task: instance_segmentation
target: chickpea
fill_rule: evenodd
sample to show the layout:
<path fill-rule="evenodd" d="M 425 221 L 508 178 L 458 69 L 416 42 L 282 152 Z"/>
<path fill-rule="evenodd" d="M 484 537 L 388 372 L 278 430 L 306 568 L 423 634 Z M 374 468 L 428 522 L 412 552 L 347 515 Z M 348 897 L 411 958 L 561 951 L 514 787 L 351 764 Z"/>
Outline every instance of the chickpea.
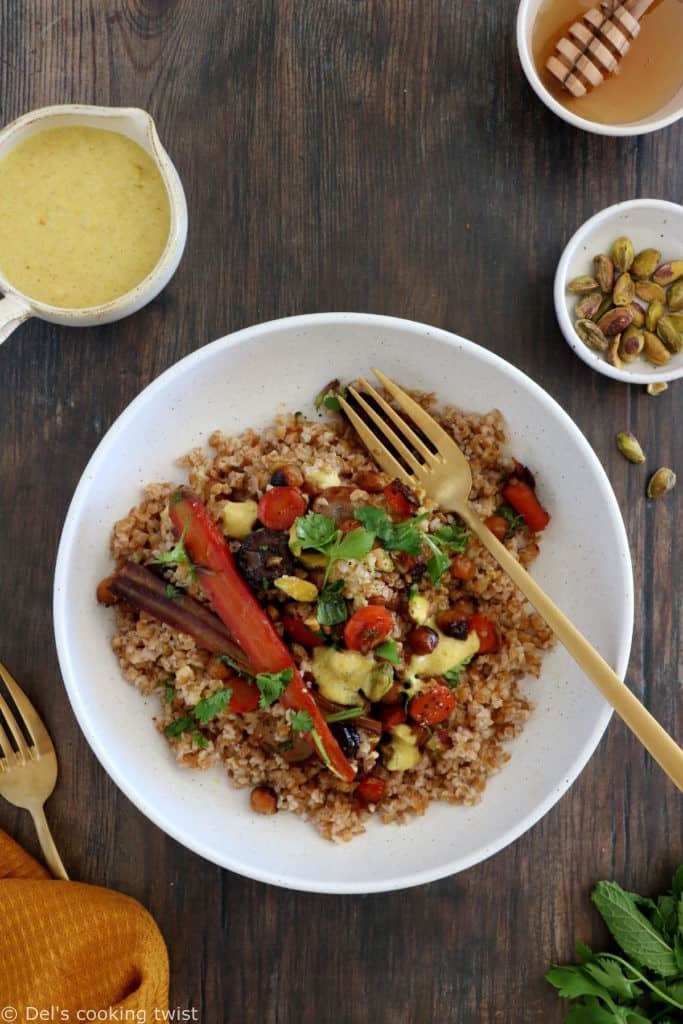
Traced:
<path fill-rule="evenodd" d="M 264 786 L 254 787 L 251 794 L 250 801 L 252 809 L 257 813 L 265 815 L 274 815 L 277 811 L 277 798 L 275 792 L 269 787 Z"/>
<path fill-rule="evenodd" d="M 407 638 L 407 642 L 410 648 L 415 654 L 422 655 L 428 654 L 435 650 L 439 642 L 439 638 L 436 631 L 427 626 L 420 626 L 409 634 Z"/>

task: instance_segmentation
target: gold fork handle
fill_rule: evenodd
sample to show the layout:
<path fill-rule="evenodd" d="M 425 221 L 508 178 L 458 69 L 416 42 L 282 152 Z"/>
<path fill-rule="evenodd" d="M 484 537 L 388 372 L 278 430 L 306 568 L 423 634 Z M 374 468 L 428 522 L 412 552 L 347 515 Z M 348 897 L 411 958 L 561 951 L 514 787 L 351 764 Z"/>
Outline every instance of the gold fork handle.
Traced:
<path fill-rule="evenodd" d="M 42 805 L 29 809 L 35 825 L 40 845 L 49 870 L 55 878 L 69 881 L 69 877 L 64 867 L 50 831 Z"/>
<path fill-rule="evenodd" d="M 549 626 L 570 654 L 678 788 L 683 792 L 683 751 L 642 704 L 607 663 L 539 585 L 526 571 L 468 505 L 455 509 Z"/>

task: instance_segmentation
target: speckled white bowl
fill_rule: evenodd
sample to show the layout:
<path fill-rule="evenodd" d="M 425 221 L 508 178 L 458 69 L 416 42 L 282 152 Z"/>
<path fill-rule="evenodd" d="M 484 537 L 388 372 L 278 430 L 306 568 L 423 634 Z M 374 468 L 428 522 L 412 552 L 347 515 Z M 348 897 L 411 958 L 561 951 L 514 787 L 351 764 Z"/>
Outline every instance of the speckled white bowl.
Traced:
<path fill-rule="evenodd" d="M 586 346 L 577 335 L 574 326 L 577 297 L 567 292 L 567 284 L 576 276 L 593 273 L 593 256 L 602 253 L 607 254 L 616 239 L 624 235 L 631 239 L 637 252 L 647 248 L 655 248 L 661 251 L 663 261 L 683 258 L 683 206 L 658 199 L 637 199 L 622 202 L 602 210 L 584 223 L 570 239 L 559 261 L 554 281 L 554 302 L 559 325 L 567 342 L 576 354 L 591 368 L 613 379 L 632 384 L 643 384 L 672 381 L 683 376 L 683 352 L 673 355 L 669 363 L 661 367 L 655 367 L 642 357 L 619 368 L 611 366 L 603 356 Z"/>
<path fill-rule="evenodd" d="M 514 840 L 545 814 L 570 786 L 594 750 L 608 722 L 611 710 L 562 649 L 555 649 L 544 661 L 541 681 L 530 681 L 526 688 L 536 707 L 521 737 L 510 746 L 511 761 L 491 781 L 477 807 L 434 804 L 424 816 L 398 828 L 371 821 L 365 835 L 342 847 L 320 839 L 312 827 L 293 815 L 259 816 L 250 811 L 248 792 L 234 790 L 219 767 L 202 774 L 181 769 L 152 723 L 158 698 L 145 699 L 123 680 L 111 649 L 112 613 L 95 602 L 96 583 L 111 571 L 108 549 L 111 524 L 139 500 L 145 481 L 184 479 L 174 461 L 217 428 L 231 432 L 268 423 L 278 409 L 312 411 L 311 398 L 333 375 L 347 380 L 378 365 L 404 385 L 430 390 L 468 410 L 502 409 L 509 426 L 510 450 L 536 471 L 542 497 L 553 516 L 533 573 L 621 675 L 627 668 L 633 621 L 633 588 L 628 545 L 617 502 L 598 460 L 580 431 L 557 403 L 519 370 L 487 351 L 455 335 L 414 322 L 362 314 L 323 314 L 291 318 L 251 327 L 206 346 L 175 365 L 143 391 L 110 429 L 85 469 L 68 513 L 59 549 L 54 590 L 54 617 L 59 659 L 72 706 L 90 745 L 111 777 L 146 816 L 179 841 L 211 861 L 252 878 L 295 889 L 335 893 L 363 893 L 397 889 L 437 879 L 476 864 Z"/>

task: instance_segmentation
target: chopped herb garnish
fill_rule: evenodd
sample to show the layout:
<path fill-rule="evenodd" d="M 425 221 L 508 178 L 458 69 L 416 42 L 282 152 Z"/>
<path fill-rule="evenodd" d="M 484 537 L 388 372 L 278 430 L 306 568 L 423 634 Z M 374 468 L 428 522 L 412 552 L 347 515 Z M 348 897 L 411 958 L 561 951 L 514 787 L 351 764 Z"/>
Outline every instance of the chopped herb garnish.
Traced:
<path fill-rule="evenodd" d="M 312 739 L 319 753 L 322 760 L 326 767 L 330 767 L 331 760 L 323 744 L 318 732 L 314 727 L 309 730 Z"/>
<path fill-rule="evenodd" d="M 340 386 L 340 381 L 336 380 L 329 384 L 326 388 L 319 392 L 314 401 L 314 406 L 318 411 L 323 407 L 331 411 L 341 412 L 341 405 L 339 401 L 339 397 L 347 398 L 347 389 Z"/>
<path fill-rule="evenodd" d="M 315 550 L 326 556 L 328 560 L 323 581 L 323 589 L 326 585 L 332 565 L 339 559 L 350 560 L 360 560 L 366 556 L 372 548 L 375 538 L 374 534 L 360 527 L 345 535 L 337 527 L 334 519 L 314 512 L 310 512 L 296 520 L 295 529 L 297 538 L 301 543 L 301 549 Z"/>
<path fill-rule="evenodd" d="M 206 749 L 208 746 L 208 740 L 204 736 L 199 730 L 195 730 L 192 734 L 192 739 L 195 745 L 202 749 Z"/>
<path fill-rule="evenodd" d="M 152 564 L 167 565 L 188 565 L 190 569 L 190 575 L 193 580 L 197 580 L 197 568 L 192 562 L 188 554 L 184 544 L 186 527 L 182 532 L 180 537 L 173 548 L 168 551 L 158 554 L 156 558 L 152 560 Z"/>
<path fill-rule="evenodd" d="M 190 715 L 185 715 L 166 725 L 164 732 L 167 737 L 176 738 L 178 737 L 183 733 L 195 728 L 195 721 Z"/>
<path fill-rule="evenodd" d="M 359 706 L 357 707 L 352 707 L 327 715 L 325 720 L 329 723 L 333 723 L 343 721 L 360 717 L 364 715 L 365 711 L 363 707 Z"/>
<path fill-rule="evenodd" d="M 388 639 L 374 649 L 374 654 L 380 658 L 393 664 L 398 665 L 400 661 L 396 640 Z"/>
<path fill-rule="evenodd" d="M 451 689 L 458 685 L 462 673 L 472 659 L 472 655 L 463 659 L 446 672 L 445 672 L 443 676 Z"/>
<path fill-rule="evenodd" d="M 169 684 L 165 686 L 164 697 L 166 703 L 171 703 L 176 695 L 175 687 Z"/>
<path fill-rule="evenodd" d="M 233 669 L 238 674 L 243 677 L 248 679 L 253 678 L 239 663 L 226 654 L 221 654 L 216 657 L 216 660 L 223 663 Z"/>
<path fill-rule="evenodd" d="M 354 518 L 368 530 L 374 533 L 388 551 L 403 551 L 417 558 L 421 552 L 425 534 L 417 527 L 427 519 L 427 513 L 397 524 L 392 523 L 384 511 L 374 506 L 365 505 L 358 508 L 354 514 Z"/>
<path fill-rule="evenodd" d="M 457 524 L 449 524 L 436 530 L 432 536 L 436 540 L 440 547 L 445 549 L 454 553 L 462 553 L 467 549 L 469 542 L 469 533 L 466 528 Z"/>
<path fill-rule="evenodd" d="M 450 564 L 450 560 L 449 555 L 442 551 L 431 535 L 425 535 L 425 540 L 432 553 L 431 557 L 427 560 L 427 570 L 433 584 L 437 584 L 443 574 L 448 568 Z"/>
<path fill-rule="evenodd" d="M 170 583 L 166 585 L 165 594 L 167 598 L 172 599 L 181 596 L 184 592 Z"/>
<path fill-rule="evenodd" d="M 290 724 L 293 730 L 309 733 L 313 728 L 313 721 L 311 715 L 306 711 L 295 711 L 290 713 Z"/>
<path fill-rule="evenodd" d="M 343 580 L 338 580 L 332 583 L 328 583 L 320 592 L 316 608 L 316 616 L 318 623 L 322 626 L 331 626 L 345 622 L 348 617 L 348 610 L 344 594 L 344 585 Z"/>
<path fill-rule="evenodd" d="M 260 673 L 255 677 L 255 681 L 260 691 L 260 695 L 259 706 L 263 709 L 267 708 L 279 699 L 293 678 L 293 668 L 287 668 L 277 673 Z"/>
<path fill-rule="evenodd" d="M 205 724 L 215 718 L 227 708 L 233 695 L 233 690 L 229 687 L 218 691 L 198 702 L 194 709 L 194 714 L 197 721 L 201 724 Z"/>
<path fill-rule="evenodd" d="M 495 515 L 505 518 L 509 524 L 505 539 L 510 539 L 517 531 L 525 526 L 525 521 L 523 516 L 517 513 L 509 504 L 505 503 L 495 509 Z"/>

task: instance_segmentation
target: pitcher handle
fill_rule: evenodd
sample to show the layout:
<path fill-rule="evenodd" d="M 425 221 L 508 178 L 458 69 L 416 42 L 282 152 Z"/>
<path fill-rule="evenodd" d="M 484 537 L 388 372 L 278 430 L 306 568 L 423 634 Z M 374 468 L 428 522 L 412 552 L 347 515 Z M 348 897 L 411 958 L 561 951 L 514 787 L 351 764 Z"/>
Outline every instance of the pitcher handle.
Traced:
<path fill-rule="evenodd" d="M 0 344 L 6 340 L 9 336 L 19 325 L 32 316 L 32 311 L 28 305 L 12 295 L 7 295 L 0 299 Z"/>

